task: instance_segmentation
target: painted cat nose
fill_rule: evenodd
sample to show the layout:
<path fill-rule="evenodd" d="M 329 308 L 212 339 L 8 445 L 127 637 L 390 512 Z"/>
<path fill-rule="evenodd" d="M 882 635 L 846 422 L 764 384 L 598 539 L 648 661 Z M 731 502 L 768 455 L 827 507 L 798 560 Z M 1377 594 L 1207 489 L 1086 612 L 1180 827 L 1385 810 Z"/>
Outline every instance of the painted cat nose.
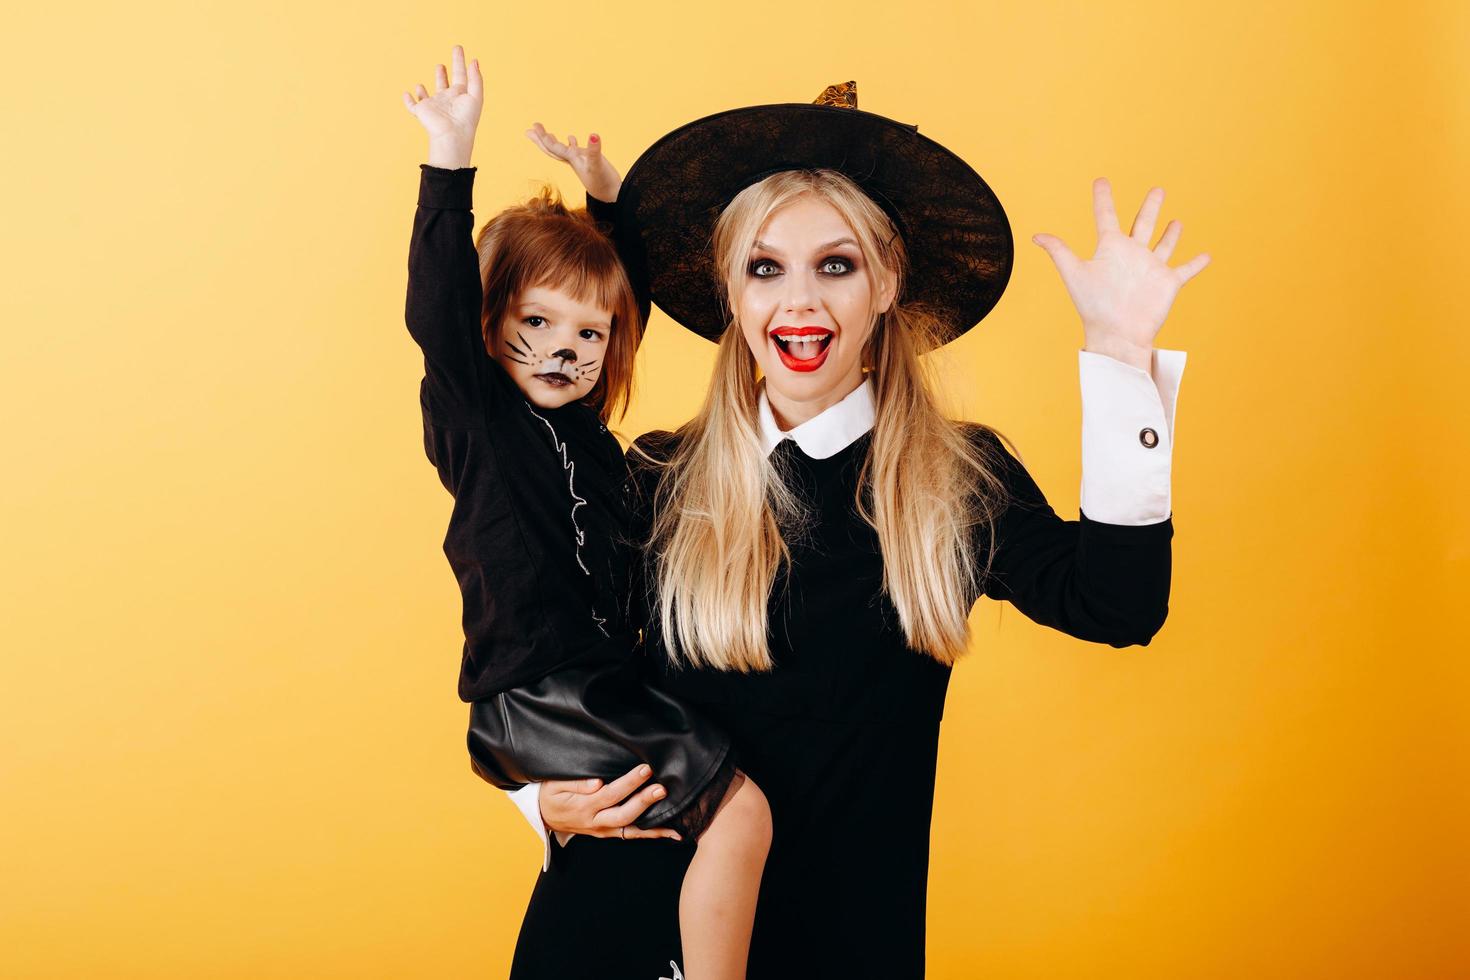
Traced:
<path fill-rule="evenodd" d="M 551 356 L 570 362 L 575 362 L 577 358 L 576 353 L 570 349 L 564 348 L 555 352 Z"/>

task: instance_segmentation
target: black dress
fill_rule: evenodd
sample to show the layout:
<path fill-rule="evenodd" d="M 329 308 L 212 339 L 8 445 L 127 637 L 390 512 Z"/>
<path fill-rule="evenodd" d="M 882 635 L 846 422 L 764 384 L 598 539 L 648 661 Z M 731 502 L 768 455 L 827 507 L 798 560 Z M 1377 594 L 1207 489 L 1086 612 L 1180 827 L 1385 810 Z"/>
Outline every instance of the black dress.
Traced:
<path fill-rule="evenodd" d="M 645 761 L 659 773 L 668 795 L 639 818 L 643 827 L 670 825 L 692 838 L 702 832 L 735 774 L 729 737 L 688 706 L 643 682 L 633 658 L 638 633 L 629 624 L 629 598 L 628 473 L 620 445 L 592 409 L 577 400 L 551 409 L 532 405 L 485 348 L 480 327 L 483 295 L 472 224 L 473 167 L 453 170 L 423 165 L 409 252 L 406 324 L 424 354 L 425 374 L 419 390 L 425 452 L 455 501 L 443 547 L 462 591 L 464 644 L 457 690 L 471 705 L 467 738 L 472 770 L 501 790 L 543 780 L 593 777 L 612 780 Z"/>
<path fill-rule="evenodd" d="M 749 980 L 826 977 L 904 979 L 923 977 L 929 836 L 939 733 L 950 669 L 906 647 L 892 603 L 881 592 L 882 564 L 876 535 L 852 507 L 858 468 L 871 443 L 871 431 L 827 459 L 811 459 L 789 438 L 773 449 L 813 509 L 815 520 L 807 539 L 793 543 L 790 587 L 775 589 L 770 606 L 770 651 L 778 667 L 766 674 L 670 669 L 653 622 L 645 622 L 644 668 L 652 682 L 701 708 L 732 735 L 744 769 L 763 788 L 771 804 L 775 837 L 762 881 L 749 962 Z M 987 430 L 970 425 L 969 435 L 1000 448 L 1014 501 L 997 523 L 997 548 L 985 595 L 1009 601 L 1033 620 L 1085 640 L 1121 647 L 1147 644 L 1167 617 L 1173 520 L 1137 527 L 1059 518 L 1022 465 Z M 682 964 L 676 911 L 680 880 L 693 850 L 685 843 L 663 840 L 625 841 L 574 836 L 537 880 L 515 955 L 512 978 L 673 978 L 671 961 Z M 648 528 L 651 473 L 636 467 L 633 526 L 640 534 Z M 639 440 L 655 454 L 668 452 L 676 437 L 662 432 Z"/>

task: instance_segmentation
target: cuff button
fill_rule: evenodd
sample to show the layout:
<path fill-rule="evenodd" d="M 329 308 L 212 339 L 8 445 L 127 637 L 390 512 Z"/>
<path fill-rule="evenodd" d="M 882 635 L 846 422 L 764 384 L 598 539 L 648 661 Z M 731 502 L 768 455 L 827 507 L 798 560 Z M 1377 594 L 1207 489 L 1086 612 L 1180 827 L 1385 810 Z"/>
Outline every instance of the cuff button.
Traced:
<path fill-rule="evenodd" d="M 1143 446 L 1147 448 L 1153 448 L 1158 445 L 1159 440 L 1156 431 L 1151 428 L 1145 427 L 1139 431 L 1139 439 Z"/>

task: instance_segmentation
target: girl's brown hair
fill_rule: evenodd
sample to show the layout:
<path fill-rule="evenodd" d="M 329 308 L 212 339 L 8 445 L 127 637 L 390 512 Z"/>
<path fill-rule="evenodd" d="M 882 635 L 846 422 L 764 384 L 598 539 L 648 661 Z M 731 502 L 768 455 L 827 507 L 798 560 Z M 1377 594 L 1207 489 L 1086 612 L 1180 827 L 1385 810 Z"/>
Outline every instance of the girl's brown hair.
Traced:
<path fill-rule="evenodd" d="M 591 303 L 611 312 L 612 320 L 602 372 L 583 401 L 595 409 L 604 423 L 625 413 L 632 395 L 635 356 L 644 328 L 635 294 L 611 239 L 584 208 L 568 209 L 554 188 L 544 185 L 538 194 L 522 204 L 511 206 L 487 221 L 476 238 L 483 292 L 482 335 L 488 352 L 496 352 L 501 342 L 500 332 L 509 306 L 522 291 L 539 286 L 563 290 L 579 302 Z"/>

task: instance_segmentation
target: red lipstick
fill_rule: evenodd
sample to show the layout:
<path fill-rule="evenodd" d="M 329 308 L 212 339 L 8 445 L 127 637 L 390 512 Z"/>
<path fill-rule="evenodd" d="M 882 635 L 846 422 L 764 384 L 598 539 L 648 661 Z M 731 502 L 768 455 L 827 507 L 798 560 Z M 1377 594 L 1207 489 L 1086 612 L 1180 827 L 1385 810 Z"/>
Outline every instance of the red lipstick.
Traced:
<path fill-rule="evenodd" d="M 833 331 L 827 328 L 813 325 L 806 326 L 781 326 L 771 331 L 772 342 L 776 346 L 779 358 L 784 366 L 790 370 L 804 373 L 817 370 L 825 361 L 829 352 Z M 820 353 L 810 358 L 798 358 L 789 353 L 785 344 L 781 338 L 807 338 L 810 337 L 825 338 Z"/>

